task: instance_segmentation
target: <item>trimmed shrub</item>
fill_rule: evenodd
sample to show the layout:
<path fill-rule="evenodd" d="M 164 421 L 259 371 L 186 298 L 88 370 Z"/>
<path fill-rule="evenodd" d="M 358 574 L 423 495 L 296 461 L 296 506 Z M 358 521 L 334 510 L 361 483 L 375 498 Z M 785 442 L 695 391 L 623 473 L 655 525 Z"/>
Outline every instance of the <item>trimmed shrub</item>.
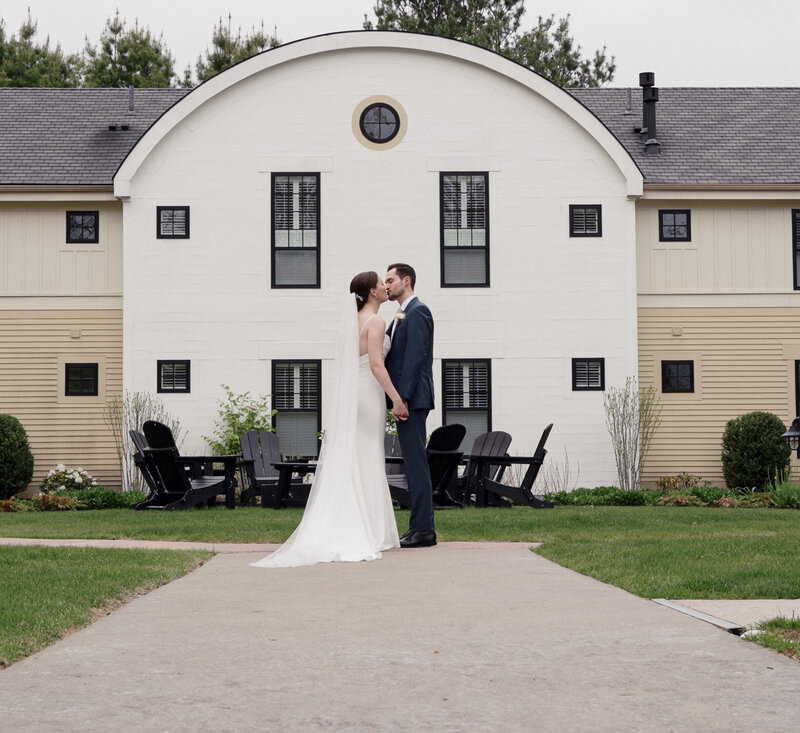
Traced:
<path fill-rule="evenodd" d="M 731 420 L 727 423 L 722 440 L 722 461 L 724 478 L 729 488 L 741 490 L 753 489 L 760 491 L 773 484 L 777 476 L 785 472 L 789 465 L 790 451 L 787 441 L 781 438 L 786 429 L 780 418 L 770 412 L 754 411 Z"/>
<path fill-rule="evenodd" d="M 0 500 L 9 498 L 25 489 L 30 482 L 33 474 L 34 460 L 28 441 L 26 432 L 18 419 L 10 415 L 0 413 Z"/>

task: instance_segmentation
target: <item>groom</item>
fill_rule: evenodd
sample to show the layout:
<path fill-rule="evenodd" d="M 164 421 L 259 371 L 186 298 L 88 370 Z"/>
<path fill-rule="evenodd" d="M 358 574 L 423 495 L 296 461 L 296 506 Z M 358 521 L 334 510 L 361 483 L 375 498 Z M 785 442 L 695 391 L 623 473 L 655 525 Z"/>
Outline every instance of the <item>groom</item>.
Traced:
<path fill-rule="evenodd" d="M 389 300 L 398 302 L 400 306 L 386 333 L 391 337 L 391 348 L 385 359 L 385 365 L 392 382 L 407 405 L 409 412 L 407 420 L 397 420 L 397 428 L 407 473 L 411 502 L 410 530 L 399 539 L 401 548 L 424 547 L 436 545 L 432 488 L 426 453 L 426 419 L 434 404 L 433 375 L 432 371 L 434 322 L 430 311 L 414 293 L 416 274 L 413 268 L 406 264 L 398 263 L 389 266 L 385 281 Z"/>

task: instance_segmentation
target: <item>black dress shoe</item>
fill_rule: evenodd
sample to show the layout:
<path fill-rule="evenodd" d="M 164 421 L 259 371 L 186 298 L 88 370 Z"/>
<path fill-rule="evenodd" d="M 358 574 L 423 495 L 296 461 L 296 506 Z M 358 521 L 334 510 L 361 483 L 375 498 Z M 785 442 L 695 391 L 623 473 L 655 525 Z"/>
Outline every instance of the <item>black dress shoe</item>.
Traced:
<path fill-rule="evenodd" d="M 437 544 L 436 533 L 432 531 L 428 532 L 422 532 L 410 531 L 400 539 L 400 547 L 403 548 L 429 547 Z"/>

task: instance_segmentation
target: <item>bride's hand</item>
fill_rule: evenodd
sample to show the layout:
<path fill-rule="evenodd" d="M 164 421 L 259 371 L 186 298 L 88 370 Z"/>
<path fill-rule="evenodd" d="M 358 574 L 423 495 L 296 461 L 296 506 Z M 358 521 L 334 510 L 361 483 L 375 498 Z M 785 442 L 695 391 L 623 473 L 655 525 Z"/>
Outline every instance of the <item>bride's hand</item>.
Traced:
<path fill-rule="evenodd" d="M 396 420 L 407 420 L 409 413 L 407 403 L 406 401 L 401 399 L 400 401 L 393 401 L 393 405 L 392 414 Z"/>

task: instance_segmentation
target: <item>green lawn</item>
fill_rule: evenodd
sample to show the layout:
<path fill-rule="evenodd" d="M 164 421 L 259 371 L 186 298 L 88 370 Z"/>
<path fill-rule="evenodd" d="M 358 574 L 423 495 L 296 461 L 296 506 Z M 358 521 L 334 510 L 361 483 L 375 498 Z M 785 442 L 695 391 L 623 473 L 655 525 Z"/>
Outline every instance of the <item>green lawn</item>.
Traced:
<path fill-rule="evenodd" d="M 645 597 L 686 598 L 800 598 L 800 511 L 771 509 L 732 509 L 677 507 L 602 507 L 557 507 L 551 510 L 532 510 L 528 508 L 452 510 L 437 512 L 437 529 L 441 541 L 525 541 L 545 543 L 537 552 L 560 564 Z M 35 512 L 0 514 L 0 536 L 63 538 L 126 538 L 228 542 L 280 542 L 287 538 L 301 517 L 301 510 L 275 511 L 240 507 L 232 511 L 221 508 L 168 512 L 117 510 L 74 512 Z M 407 525 L 408 512 L 396 513 L 401 533 Z"/>
<path fill-rule="evenodd" d="M 0 547 L 0 669 L 47 646 L 70 632 L 89 623 L 99 615 L 137 594 L 162 585 L 188 572 L 212 556 L 204 552 L 34 547 Z"/>

